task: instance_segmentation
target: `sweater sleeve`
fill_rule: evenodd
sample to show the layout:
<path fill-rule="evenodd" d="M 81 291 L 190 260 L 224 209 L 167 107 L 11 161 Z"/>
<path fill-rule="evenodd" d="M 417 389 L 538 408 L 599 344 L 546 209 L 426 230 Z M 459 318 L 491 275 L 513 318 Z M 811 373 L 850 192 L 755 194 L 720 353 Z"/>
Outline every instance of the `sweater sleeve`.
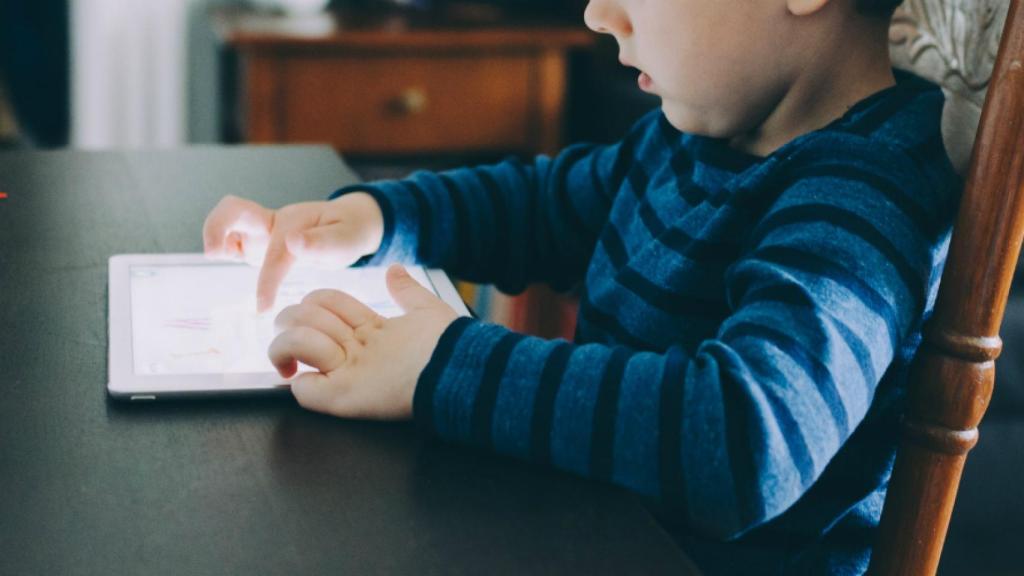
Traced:
<path fill-rule="evenodd" d="M 632 158 L 634 142 L 658 116 L 651 114 L 636 124 L 624 140 L 610 145 L 581 144 L 569 147 L 555 157 L 539 156 L 528 164 L 513 158 L 493 165 L 438 172 L 420 171 L 405 179 L 347 186 L 333 193 L 331 199 L 352 191 L 368 192 L 379 202 L 384 216 L 384 236 L 380 250 L 361 264 L 378 265 L 399 262 L 444 268 L 449 274 L 474 282 L 494 284 L 504 292 L 517 293 L 533 282 L 545 282 L 557 289 L 566 290 L 580 281 L 599 234 L 608 217 L 614 195 Z"/>
<path fill-rule="evenodd" d="M 422 427 L 447 440 L 474 444 L 626 487 L 680 511 L 685 522 L 715 537 L 734 538 L 785 511 L 809 488 L 865 416 L 882 375 L 929 305 L 948 241 L 949 223 L 934 217 L 920 199 L 859 174 L 809 173 L 789 184 L 758 223 L 743 254 L 726 272 L 726 287 L 730 313 L 715 335 L 689 350 L 677 345 L 656 353 L 606 345 L 543 340 L 471 319 L 460 319 L 447 329 L 417 385 L 413 416 Z"/>

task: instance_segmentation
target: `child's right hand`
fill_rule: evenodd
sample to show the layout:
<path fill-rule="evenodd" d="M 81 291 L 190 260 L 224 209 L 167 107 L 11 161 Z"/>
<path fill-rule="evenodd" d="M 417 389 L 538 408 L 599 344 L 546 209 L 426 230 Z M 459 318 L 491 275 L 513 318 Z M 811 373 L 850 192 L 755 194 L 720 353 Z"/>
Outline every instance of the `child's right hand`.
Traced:
<path fill-rule="evenodd" d="M 210 213 L 203 226 L 204 253 L 210 258 L 243 261 L 261 267 L 257 288 L 257 310 L 262 312 L 272 307 L 279 287 L 287 273 L 298 260 L 335 268 L 347 267 L 363 256 L 375 253 L 379 248 L 383 235 L 383 215 L 377 201 L 367 193 L 353 192 L 331 201 L 307 202 L 288 205 L 274 211 L 249 200 L 233 196 L 225 196 Z"/>

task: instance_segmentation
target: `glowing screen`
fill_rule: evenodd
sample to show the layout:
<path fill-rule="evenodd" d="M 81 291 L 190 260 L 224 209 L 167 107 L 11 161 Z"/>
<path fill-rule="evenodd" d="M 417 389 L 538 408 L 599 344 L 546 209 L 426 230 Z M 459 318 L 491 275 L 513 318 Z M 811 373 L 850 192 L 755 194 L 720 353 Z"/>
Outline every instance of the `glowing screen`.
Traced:
<path fill-rule="evenodd" d="M 349 293 L 385 317 L 392 317 L 402 313 L 386 290 L 384 279 L 385 268 L 357 268 L 329 271 L 311 268 L 295 268 L 287 276 L 278 293 L 274 307 L 261 315 L 256 313 L 256 286 L 259 269 L 242 264 L 212 263 L 196 265 L 131 265 L 131 314 L 134 373 L 141 375 L 170 374 L 257 373 L 275 372 L 266 354 L 274 335 L 274 319 L 285 306 L 297 303 L 308 293 L 319 288 L 335 288 Z M 423 285 L 436 292 L 422 267 L 407 267 L 409 273 Z"/>

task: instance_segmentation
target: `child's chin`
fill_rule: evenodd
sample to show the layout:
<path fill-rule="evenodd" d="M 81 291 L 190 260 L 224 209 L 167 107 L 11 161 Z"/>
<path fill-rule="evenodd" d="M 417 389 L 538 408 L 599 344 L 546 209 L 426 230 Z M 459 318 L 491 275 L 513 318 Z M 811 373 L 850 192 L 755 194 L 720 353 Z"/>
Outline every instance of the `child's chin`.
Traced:
<path fill-rule="evenodd" d="M 727 138 L 736 134 L 735 127 L 726 123 L 712 121 L 709 114 L 685 107 L 663 102 L 662 109 L 667 121 L 680 132 L 716 138 Z"/>
<path fill-rule="evenodd" d="M 694 134 L 707 135 L 710 127 L 696 114 L 682 107 L 663 101 L 662 106 L 662 110 L 669 124 L 679 131 Z"/>

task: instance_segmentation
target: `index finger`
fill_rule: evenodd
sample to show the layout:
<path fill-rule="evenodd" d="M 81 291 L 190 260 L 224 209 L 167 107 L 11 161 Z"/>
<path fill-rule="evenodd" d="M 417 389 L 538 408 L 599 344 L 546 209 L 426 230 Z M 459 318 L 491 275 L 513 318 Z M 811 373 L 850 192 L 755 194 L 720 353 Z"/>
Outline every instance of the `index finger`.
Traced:
<path fill-rule="evenodd" d="M 272 307 L 276 298 L 276 294 L 283 280 L 293 265 L 295 258 L 288 249 L 285 242 L 285 236 L 280 229 L 275 229 L 271 235 L 265 258 L 260 271 L 257 286 L 257 311 L 262 312 Z"/>
<path fill-rule="evenodd" d="M 268 357 L 274 367 L 282 377 L 289 378 L 297 372 L 297 363 L 301 362 L 323 373 L 332 372 L 342 365 L 346 358 L 346 351 L 332 339 L 318 330 L 303 325 L 285 331 L 274 338 L 268 349 Z"/>

